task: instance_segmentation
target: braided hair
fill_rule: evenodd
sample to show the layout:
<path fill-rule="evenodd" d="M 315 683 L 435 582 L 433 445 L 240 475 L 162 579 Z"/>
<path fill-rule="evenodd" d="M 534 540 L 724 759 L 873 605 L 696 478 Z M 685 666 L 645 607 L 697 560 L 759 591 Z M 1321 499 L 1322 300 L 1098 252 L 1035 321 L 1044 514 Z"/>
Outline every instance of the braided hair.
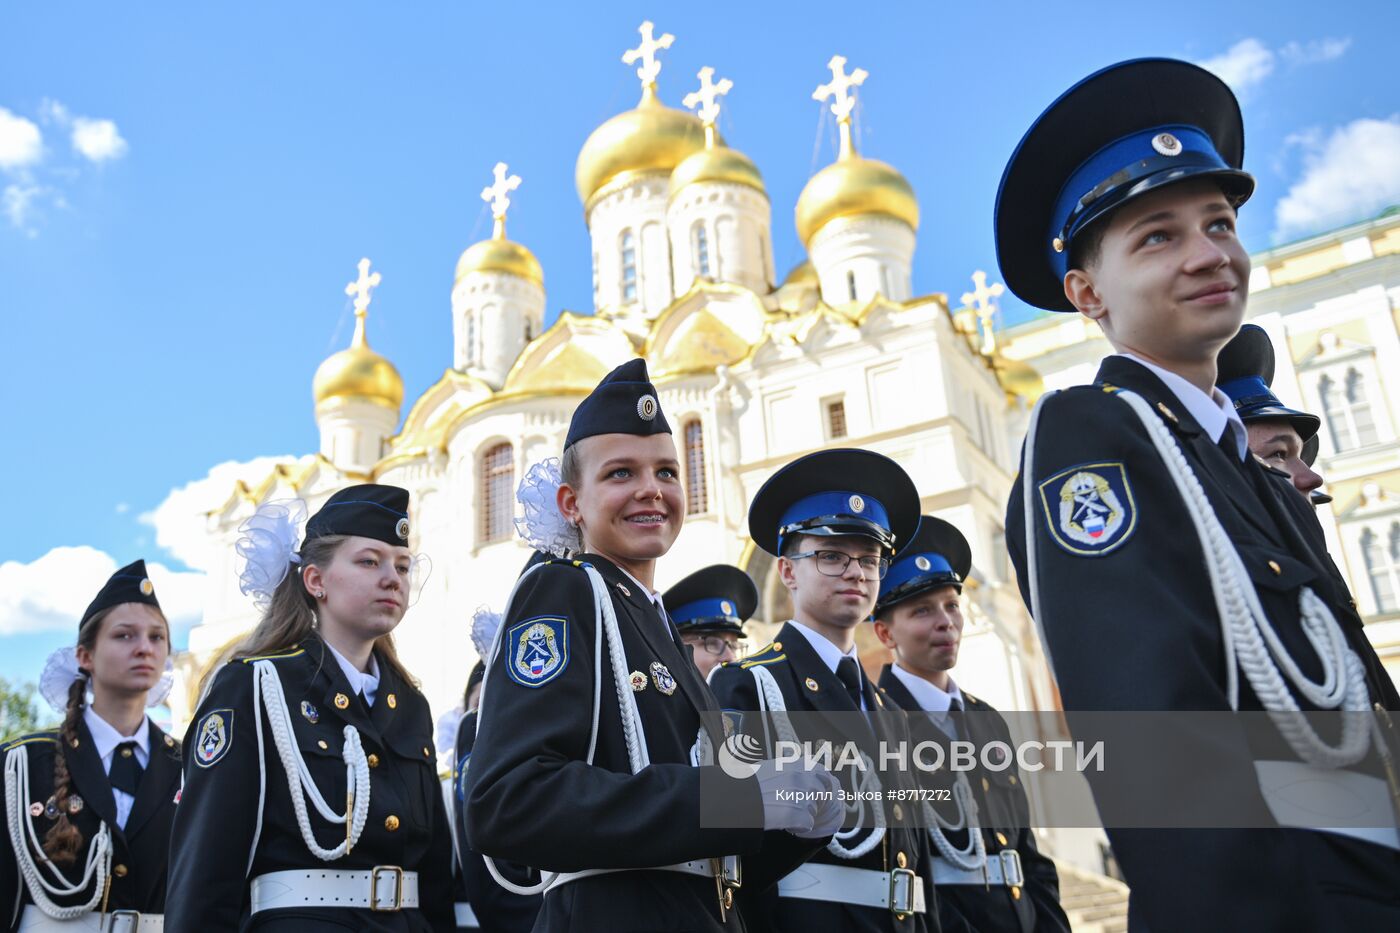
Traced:
<path fill-rule="evenodd" d="M 86 704 L 86 695 L 91 682 L 91 672 L 83 668 L 80 676 L 70 685 L 65 714 L 59 733 L 59 744 L 54 757 L 53 776 L 53 802 L 57 812 L 56 821 L 44 836 L 43 851 L 56 865 L 65 866 L 73 864 L 84 845 L 83 833 L 69 819 L 69 799 L 71 791 L 71 778 L 66 757 L 67 750 L 79 747 L 78 724 L 82 718 Z M 92 652 L 102 623 L 112 610 L 108 609 L 96 614 L 80 627 L 77 644 Z"/>

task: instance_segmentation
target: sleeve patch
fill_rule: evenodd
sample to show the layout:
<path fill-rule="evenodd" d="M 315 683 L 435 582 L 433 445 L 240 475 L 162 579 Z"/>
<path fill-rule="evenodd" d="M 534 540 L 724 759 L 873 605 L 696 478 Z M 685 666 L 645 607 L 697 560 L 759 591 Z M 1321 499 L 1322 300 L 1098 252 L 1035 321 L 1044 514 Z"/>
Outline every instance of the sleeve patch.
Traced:
<path fill-rule="evenodd" d="M 1082 464 L 1067 468 L 1038 484 L 1043 517 L 1050 535 L 1060 548 L 1075 556 L 1098 557 L 1114 551 L 1130 538 L 1136 527 L 1136 507 L 1126 469 L 1122 462 L 1100 462 Z"/>
<path fill-rule="evenodd" d="M 217 709 L 209 712 L 200 721 L 197 729 L 194 753 L 196 763 L 201 767 L 210 768 L 225 756 L 232 744 L 234 712 L 232 709 Z"/>
<path fill-rule="evenodd" d="M 559 676 L 569 661 L 568 626 L 564 617 L 540 616 L 517 623 L 507 631 L 504 646 L 507 673 L 513 681 L 525 687 L 538 688 Z"/>

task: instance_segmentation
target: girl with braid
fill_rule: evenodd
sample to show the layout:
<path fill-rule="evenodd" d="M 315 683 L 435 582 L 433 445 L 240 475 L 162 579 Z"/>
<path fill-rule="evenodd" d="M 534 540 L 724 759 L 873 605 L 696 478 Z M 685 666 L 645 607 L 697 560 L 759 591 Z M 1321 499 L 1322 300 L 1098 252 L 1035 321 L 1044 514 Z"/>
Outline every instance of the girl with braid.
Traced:
<path fill-rule="evenodd" d="M 76 645 L 51 655 L 41 681 L 41 692 L 64 718 L 59 729 L 20 736 L 3 748 L 6 833 L 0 845 L 0 925 L 22 933 L 159 933 L 163 928 L 169 842 L 180 778 L 180 745 L 148 719 L 145 707 L 161 703 L 169 690 L 169 629 L 142 560 L 117 570 L 81 617 Z"/>

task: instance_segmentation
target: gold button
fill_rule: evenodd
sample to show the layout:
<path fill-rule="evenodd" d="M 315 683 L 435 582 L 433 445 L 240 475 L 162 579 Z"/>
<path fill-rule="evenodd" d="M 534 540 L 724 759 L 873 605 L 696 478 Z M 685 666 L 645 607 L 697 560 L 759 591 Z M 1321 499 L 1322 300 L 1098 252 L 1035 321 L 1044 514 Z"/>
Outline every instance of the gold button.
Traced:
<path fill-rule="evenodd" d="M 324 740 L 317 740 L 318 747 L 324 750 L 328 749 L 328 743 Z"/>
<path fill-rule="evenodd" d="M 387 696 L 387 703 L 390 709 L 395 709 L 397 705 L 397 699 L 395 693 L 389 693 Z"/>
<path fill-rule="evenodd" d="M 782 650 L 782 646 L 781 642 L 776 641 L 772 643 L 772 648 L 774 651 L 778 651 Z"/>
<path fill-rule="evenodd" d="M 1014 775 L 1009 776 L 1009 781 L 1012 786 L 1018 785 L 1018 778 Z"/>
<path fill-rule="evenodd" d="M 384 824 L 387 831 L 392 832 L 396 831 L 399 827 L 400 821 L 398 817 L 392 814 L 386 817 Z"/>
<path fill-rule="evenodd" d="M 343 710 L 349 707 L 349 699 L 344 693 L 337 693 L 334 699 L 334 703 L 337 708 Z"/>
<path fill-rule="evenodd" d="M 983 777 L 981 782 L 984 793 L 988 793 L 990 790 L 990 785 L 989 780 L 985 777 Z"/>
<path fill-rule="evenodd" d="M 432 753 L 430 748 L 424 745 L 423 750 L 424 756 L 430 758 Z"/>
<path fill-rule="evenodd" d="M 1270 559 L 1267 564 L 1269 568 L 1276 576 L 1281 575 L 1282 569 L 1278 562 Z"/>
<path fill-rule="evenodd" d="M 1055 237 L 1052 241 L 1052 247 L 1056 253 L 1064 252 L 1065 247 L 1065 242 L 1059 237 Z"/>
<path fill-rule="evenodd" d="M 725 909 L 728 910 L 732 909 L 733 905 L 733 888 L 725 888 L 723 901 Z"/>
<path fill-rule="evenodd" d="M 120 878 L 126 877 L 128 873 L 128 867 L 120 863 L 113 866 L 112 872 L 115 877 Z"/>
<path fill-rule="evenodd" d="M 75 737 L 70 742 L 71 747 L 75 749 L 80 746 L 80 740 Z"/>
<path fill-rule="evenodd" d="M 175 743 L 173 736 L 166 735 L 164 740 L 167 747 L 173 747 Z"/>
<path fill-rule="evenodd" d="M 370 768 L 377 768 L 379 764 L 379 758 L 376 754 L 372 753 L 367 756 L 367 762 Z"/>
<path fill-rule="evenodd" d="M 1011 886 L 1011 895 L 1015 901 L 1021 899 L 1021 888 L 1018 886 Z"/>
<path fill-rule="evenodd" d="M 1005 846 L 1008 844 L 1008 840 L 1004 833 L 1000 832 L 996 832 L 995 836 L 998 842 L 1001 846 Z"/>
<path fill-rule="evenodd" d="M 122 748 L 121 753 L 123 758 L 131 758 L 133 754 L 132 749 L 128 748 Z"/>
<path fill-rule="evenodd" d="M 903 814 L 903 807 L 897 803 L 893 807 L 893 811 L 896 821 L 902 821 L 904 817 Z"/>
<path fill-rule="evenodd" d="M 908 859 L 905 853 L 901 851 L 897 853 L 896 861 L 899 868 L 907 868 L 908 863 Z"/>

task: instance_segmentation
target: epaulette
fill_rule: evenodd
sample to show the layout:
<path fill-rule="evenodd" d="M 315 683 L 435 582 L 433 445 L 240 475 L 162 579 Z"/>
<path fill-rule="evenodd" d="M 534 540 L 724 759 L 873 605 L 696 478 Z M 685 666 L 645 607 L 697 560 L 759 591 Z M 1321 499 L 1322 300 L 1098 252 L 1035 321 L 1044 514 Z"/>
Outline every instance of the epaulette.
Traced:
<path fill-rule="evenodd" d="M 13 748 L 25 745 L 40 743 L 48 743 L 57 744 L 59 740 L 58 730 L 45 730 L 42 731 L 24 734 L 6 739 L 0 748 L 0 752 L 7 752 Z"/>
<path fill-rule="evenodd" d="M 737 662 L 741 668 L 746 670 L 753 666 L 770 664 L 786 659 L 786 654 L 782 652 L 782 644 L 775 641 L 745 658 Z"/>
<path fill-rule="evenodd" d="M 305 649 L 299 646 L 298 647 L 262 655 L 240 658 L 243 663 L 248 664 L 258 661 L 265 660 L 279 660 L 299 656 L 305 653 Z"/>

